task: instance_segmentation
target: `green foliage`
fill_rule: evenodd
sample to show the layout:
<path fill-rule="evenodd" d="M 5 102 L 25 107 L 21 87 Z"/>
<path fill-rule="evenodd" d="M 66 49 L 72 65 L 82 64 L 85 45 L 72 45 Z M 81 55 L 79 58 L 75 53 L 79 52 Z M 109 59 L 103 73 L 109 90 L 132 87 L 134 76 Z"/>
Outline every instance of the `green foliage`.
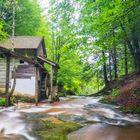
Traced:
<path fill-rule="evenodd" d="M 32 1 L 30 0 L 19 0 L 17 4 L 16 17 L 16 27 L 14 28 L 16 28 L 15 32 L 16 30 L 16 35 L 36 35 L 36 34 L 38 31 L 41 25 L 41 13 L 40 8 L 37 2 L 37 0 Z"/>
<path fill-rule="evenodd" d="M 41 21 L 44 20 L 42 17 L 40 8 L 38 3 L 37 0 L 31 1 L 33 0 L 16 0 L 16 4 L 12 3 L 14 2 L 10 0 L 3 1 L 5 0 L 2 0 L 0 3 L 0 20 L 2 21 L 4 30 L 10 37 L 12 33 L 12 26 L 13 8 L 14 4 L 16 9 L 15 14 L 15 35 L 36 35 L 39 31 L 42 26 L 43 22 Z M 1 28 L 1 23 L 0 25 L 0 30 Z"/>
<path fill-rule="evenodd" d="M 5 106 L 6 102 L 5 103 L 5 98 L 0 98 L 0 106 Z"/>
<path fill-rule="evenodd" d="M 139 105 L 136 109 L 131 111 L 132 112 L 138 114 L 140 114 L 140 107 Z"/>
<path fill-rule="evenodd" d="M 82 64 L 79 62 L 78 61 L 79 59 L 77 55 L 73 50 L 69 50 L 68 52 L 67 48 L 63 53 L 63 57 L 60 58 L 60 69 L 58 75 L 59 79 L 58 77 L 58 82 L 60 85 L 64 85 L 64 90 L 70 90 L 75 92 L 76 93 L 82 92 L 80 88 L 80 86 L 82 83 L 81 79 L 82 71 Z"/>
<path fill-rule="evenodd" d="M 82 88 L 83 82 L 82 78 L 83 70 L 83 64 L 80 58 L 79 53 L 77 50 L 77 48 L 75 38 L 75 34 L 73 33 L 73 29 L 74 27 L 71 21 L 72 19 L 73 14 L 74 10 L 74 7 L 72 6 L 70 1 L 63 0 L 62 2 L 55 1 L 51 1 L 51 7 L 49 11 L 49 15 L 51 20 L 50 23 L 51 27 L 52 43 L 50 46 L 51 54 L 50 58 L 54 61 L 59 64 L 60 68 L 54 80 L 57 80 L 58 85 L 62 87 L 63 90 L 60 92 L 68 92 L 68 94 L 74 94 L 72 93 L 78 94 L 82 93 Z"/>
<path fill-rule="evenodd" d="M 0 41 L 4 39 L 5 38 L 7 34 L 3 31 L 3 25 L 1 21 L 0 22 Z"/>
<path fill-rule="evenodd" d="M 117 89 L 113 89 L 111 95 L 113 98 L 117 97 L 119 95 L 120 91 Z"/>
<path fill-rule="evenodd" d="M 59 60 L 66 61 L 64 58 L 65 56 L 61 51 L 61 49 L 65 49 L 65 54 L 69 56 L 69 49 L 70 49 L 77 53 L 79 57 L 78 56 L 75 60 L 81 61 L 83 66 L 81 67 L 83 70 L 81 75 L 80 69 L 77 73 L 81 82 L 81 90 L 85 86 L 94 88 L 93 92 L 99 91 L 105 85 L 104 81 L 106 75 L 106 81 L 113 80 L 118 77 L 126 74 L 126 69 L 128 69 L 128 73 L 134 71 L 134 58 L 131 51 L 128 41 L 132 42 L 131 33 L 133 27 L 138 28 L 138 22 L 139 17 L 138 13 L 139 5 L 138 1 L 110 1 L 100 0 L 96 1 L 82 0 L 74 0 L 70 1 L 62 0 L 61 2 L 55 1 L 50 1 L 51 4 L 49 13 L 51 21 L 50 24 L 52 27 L 53 36 L 52 39 L 52 49 L 54 53 L 52 55 L 53 60 L 59 63 Z M 71 65 L 72 55 L 68 59 L 70 63 L 65 64 L 60 61 L 61 70 L 60 68 L 58 79 L 65 87 L 70 87 L 66 85 L 75 86 L 71 79 L 77 79 L 75 76 L 73 67 L 72 67 L 71 71 L 67 69 Z M 85 89 L 86 94 L 89 94 L 88 89 L 89 88 Z M 136 30 L 138 37 L 139 35 L 138 29 Z M 73 62 L 73 66 L 76 64 L 78 67 L 77 63 Z M 124 49 L 126 45 L 129 48 Z M 71 74 L 74 76 L 70 79 Z M 132 18 L 136 16 L 138 18 Z M 78 83 L 76 87 L 79 87 Z M 124 26 L 125 32 L 123 29 Z M 126 64 L 126 60 L 127 62 L 127 67 Z M 67 75 L 63 74 L 66 73 Z"/>
<path fill-rule="evenodd" d="M 1 0 L 0 3 L 0 22 L 2 23 L 4 32 L 8 33 L 9 34 L 10 33 L 10 29 L 12 24 L 11 22 L 12 18 L 12 2 L 13 1 L 9 0 L 4 1 L 6 0 Z"/>

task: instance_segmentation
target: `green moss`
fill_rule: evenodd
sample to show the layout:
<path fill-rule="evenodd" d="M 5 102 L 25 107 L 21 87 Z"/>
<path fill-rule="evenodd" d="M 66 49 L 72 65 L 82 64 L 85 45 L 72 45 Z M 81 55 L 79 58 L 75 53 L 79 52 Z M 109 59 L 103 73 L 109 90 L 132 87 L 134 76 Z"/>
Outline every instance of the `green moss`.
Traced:
<path fill-rule="evenodd" d="M 35 134 L 39 137 L 40 140 L 65 140 L 67 139 L 67 135 L 71 132 L 76 130 L 81 127 L 80 126 L 80 125 L 76 123 L 72 122 L 67 122 L 61 121 L 63 122 L 59 124 L 53 123 L 50 121 L 44 121 L 40 120 L 40 126 L 35 130 Z"/>

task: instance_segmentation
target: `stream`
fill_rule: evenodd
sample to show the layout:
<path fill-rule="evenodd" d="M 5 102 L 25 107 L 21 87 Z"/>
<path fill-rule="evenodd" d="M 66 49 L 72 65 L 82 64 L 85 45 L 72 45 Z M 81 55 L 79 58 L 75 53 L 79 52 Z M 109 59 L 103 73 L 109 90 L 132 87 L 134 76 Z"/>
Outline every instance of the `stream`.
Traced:
<path fill-rule="evenodd" d="M 60 102 L 50 104 L 47 100 L 40 103 L 37 107 L 32 103 L 19 103 L 12 107 L 6 108 L 0 108 L 0 140 L 37 140 L 33 133 L 34 127 L 34 122 L 30 121 L 34 118 L 38 116 L 43 115 L 46 117 L 51 116 L 58 118 L 65 121 L 70 121 L 78 123 L 83 127 L 73 132 L 68 135 L 68 140 L 140 140 L 140 116 L 138 115 L 124 114 L 118 110 L 118 106 L 109 105 L 100 103 L 99 101 L 102 97 L 95 97 L 73 96 L 68 96 L 70 97 L 61 98 Z"/>

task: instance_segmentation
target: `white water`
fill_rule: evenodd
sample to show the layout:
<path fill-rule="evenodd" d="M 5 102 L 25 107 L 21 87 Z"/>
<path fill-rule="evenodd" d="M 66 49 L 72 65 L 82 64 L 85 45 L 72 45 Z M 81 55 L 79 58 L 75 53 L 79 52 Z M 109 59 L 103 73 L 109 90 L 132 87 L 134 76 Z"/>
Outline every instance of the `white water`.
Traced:
<path fill-rule="evenodd" d="M 8 109 L 4 109 L 0 111 L 0 121 L 1 119 L 0 127 L 0 131 L 2 131 L 3 135 L 8 136 L 12 134 L 13 135 L 22 135 L 29 140 L 34 140 L 36 139 L 28 134 L 28 133 L 31 126 L 30 126 L 25 122 L 23 114 L 13 109 L 9 108 L 10 109 L 6 108 Z"/>
<path fill-rule="evenodd" d="M 0 127 L 0 131 L 2 131 L 3 135 L 7 136 L 11 134 L 20 135 L 22 135 L 29 140 L 33 140 L 37 139 L 30 135 L 30 133 L 32 130 L 32 125 L 30 124 L 26 121 L 27 113 L 42 113 L 54 116 L 65 115 L 84 117 L 85 121 L 81 120 L 81 123 L 87 122 L 90 121 L 102 123 L 119 126 L 121 125 L 132 124 L 140 124 L 140 119 L 138 116 L 126 115 L 122 114 L 121 112 L 117 111 L 115 106 L 111 106 L 102 104 L 98 102 L 101 98 L 89 97 L 69 97 L 65 98 L 61 98 L 63 99 L 58 103 L 54 104 L 50 104 L 45 102 L 41 103 L 38 107 L 33 104 L 23 104 L 22 106 L 19 104 L 15 107 L 6 108 L 0 109 L 0 121 L 1 119 Z M 78 121 L 80 122 L 80 118 Z"/>

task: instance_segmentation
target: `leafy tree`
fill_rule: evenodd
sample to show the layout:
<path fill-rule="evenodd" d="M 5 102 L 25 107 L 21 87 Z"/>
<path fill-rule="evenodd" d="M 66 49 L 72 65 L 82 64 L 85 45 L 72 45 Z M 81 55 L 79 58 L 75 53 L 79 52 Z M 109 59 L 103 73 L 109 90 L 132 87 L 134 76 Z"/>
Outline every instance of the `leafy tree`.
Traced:
<path fill-rule="evenodd" d="M 16 35 L 45 35 L 45 41 L 47 45 L 48 57 L 60 65 L 60 71 L 54 71 L 55 76 L 54 79 L 54 84 L 58 83 L 61 88 L 62 86 L 64 90 L 71 91 L 77 93 L 82 93 L 83 90 L 87 95 L 90 92 L 96 92 L 105 86 L 108 86 L 110 82 L 130 73 L 134 71 L 140 72 L 140 44 L 139 46 L 140 38 L 140 28 L 139 23 L 140 17 L 139 13 L 140 9 L 140 4 L 139 0 L 114 0 L 116 1 L 108 0 L 63 0 L 59 1 L 55 0 L 50 0 L 50 8 L 48 14 L 46 18 L 42 17 L 40 8 L 37 1 L 27 0 L 16 0 Z M 11 35 L 12 8 L 13 4 L 11 0 L 6 0 L 8 1 L 1 0 L 0 5 L 0 39 L 4 37 L 6 32 Z"/>
<path fill-rule="evenodd" d="M 96 45 L 96 52 L 98 52 L 98 60 L 95 62 L 97 63 L 99 59 L 103 58 L 99 65 L 102 66 L 105 84 L 107 85 L 108 78 L 110 77 L 110 81 L 111 80 L 115 79 L 124 74 L 128 74 L 128 72 L 134 71 L 134 64 L 137 68 L 139 72 L 139 52 L 138 54 L 139 42 L 139 28 L 138 24 L 139 16 L 138 12 L 140 7 L 140 3 L 137 1 L 128 1 L 130 0 L 122 1 L 121 0 L 115 1 L 98 0 L 96 1 L 82 0 L 78 0 L 81 6 L 81 10 L 80 14 L 81 14 L 79 21 L 79 24 L 81 28 L 79 35 L 83 36 L 85 38 L 86 35 L 86 42 L 84 41 L 82 42 L 82 46 L 87 46 L 93 49 L 85 50 L 82 52 L 86 55 L 87 54 L 93 57 L 93 58 L 97 55 L 94 50 Z M 96 39 L 89 44 L 88 43 L 88 39 L 92 37 Z M 86 52 L 89 51 L 89 53 Z M 134 62 L 136 60 L 135 64 Z M 125 61 L 122 60 L 124 59 Z"/>
<path fill-rule="evenodd" d="M 81 93 L 82 83 L 82 70 L 83 64 L 82 64 L 79 56 L 78 55 L 77 46 L 75 40 L 75 36 L 76 36 L 73 31 L 74 25 L 72 24 L 74 24 L 72 20 L 74 11 L 74 8 L 70 0 L 63 0 L 62 2 L 56 1 L 51 1 L 51 3 L 50 3 L 52 8 L 49 10 L 50 20 L 52 21 L 50 21 L 52 36 L 52 44 L 51 48 L 52 54 L 52 59 L 61 66 L 59 70 L 57 74 L 56 72 L 55 83 L 57 79 L 59 86 L 62 86 L 64 90 L 74 92 L 78 94 L 79 93 Z"/>
<path fill-rule="evenodd" d="M 3 30 L 3 25 L 1 21 L 0 23 L 0 40 L 4 39 L 6 36 L 6 34 Z"/>
<path fill-rule="evenodd" d="M 8 0 L 6 1 L 2 0 L 0 3 L 0 18 L 3 24 L 4 30 L 6 32 L 10 35 L 12 34 L 12 21 L 13 11 L 13 7 L 14 5 L 16 9 L 15 14 L 16 15 L 15 20 L 15 35 L 36 35 L 37 31 L 38 33 L 40 28 L 41 28 L 42 20 L 43 20 L 41 15 L 41 11 L 38 3 L 37 0 L 32 1 L 30 0 L 17 0 L 15 4 L 13 1 L 14 0 Z"/>
<path fill-rule="evenodd" d="M 16 17 L 16 27 L 14 28 L 16 28 L 15 32 L 16 30 L 16 35 L 35 35 L 38 31 L 41 25 L 42 18 L 41 15 L 41 11 L 39 6 L 37 2 L 37 0 L 32 1 L 30 0 L 19 0 L 17 4 Z"/>

